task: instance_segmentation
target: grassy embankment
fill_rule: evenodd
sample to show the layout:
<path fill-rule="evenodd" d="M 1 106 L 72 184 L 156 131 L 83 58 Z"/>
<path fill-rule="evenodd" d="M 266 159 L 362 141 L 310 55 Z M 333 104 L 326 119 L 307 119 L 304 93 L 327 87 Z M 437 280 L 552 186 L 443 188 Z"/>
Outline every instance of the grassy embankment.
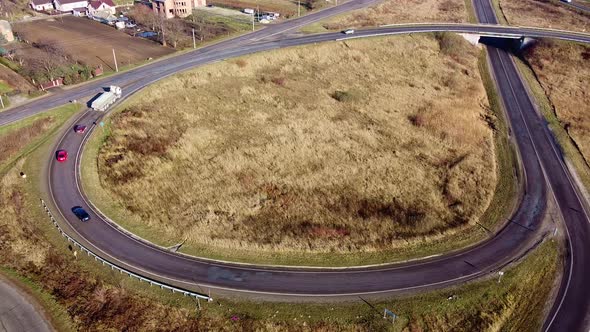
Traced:
<path fill-rule="evenodd" d="M 516 61 L 527 82 L 540 110 L 546 119 L 564 154 L 575 168 L 578 175 L 586 188 L 590 190 L 590 122 L 587 116 L 590 112 L 590 97 L 587 90 L 590 85 L 590 48 L 586 45 L 560 41 L 541 40 L 538 44 L 527 50 L 523 56 L 527 63 Z"/>
<path fill-rule="evenodd" d="M 347 304 L 304 304 L 236 302 L 221 299 L 212 304 L 203 303 L 203 310 L 196 312 L 193 300 L 153 288 L 105 268 L 83 254 L 75 258 L 67 243 L 53 227 L 37 201 L 45 195 L 39 191 L 45 162 L 50 154 L 57 127 L 75 111 L 75 105 L 50 113 L 54 118 L 52 125 L 38 132 L 38 137 L 25 136 L 23 150 L 12 153 L 11 161 L 17 155 L 23 157 L 3 167 L 1 178 L 3 191 L 0 195 L 0 244 L 3 254 L 0 259 L 3 272 L 20 281 L 46 308 L 55 327 L 60 331 L 87 330 L 134 330 L 149 331 L 158 330 L 193 331 L 197 330 L 246 331 L 256 330 L 287 331 L 464 330 L 493 331 L 499 328 L 508 331 L 536 331 L 540 326 L 552 284 L 560 265 L 557 242 L 549 240 L 532 252 L 520 265 L 507 270 L 500 284 L 494 278 L 456 288 L 387 301 L 365 303 L 361 300 Z M 43 119 L 39 118 L 26 123 L 19 123 L 8 129 L 2 127 L 1 138 L 15 131 L 30 132 L 28 128 Z M 392 310 L 400 316 L 394 325 L 382 318 L 383 307 Z M 29 175 L 25 181 L 18 176 L 21 170 Z M 455 294 L 454 300 L 446 299 Z M 31 150 L 42 142 L 41 147 Z"/>
<path fill-rule="evenodd" d="M 502 142 L 503 124 L 488 107 L 478 68 L 478 53 L 457 36 L 440 35 L 438 40 L 428 36 L 397 38 L 390 40 L 401 53 L 405 43 L 418 44 L 424 53 L 405 58 L 407 63 L 393 63 L 378 53 L 387 49 L 387 39 L 301 48 L 271 55 L 257 55 L 233 61 L 241 78 L 226 79 L 227 71 L 220 65 L 198 70 L 199 75 L 184 74 L 146 92 L 135 100 L 149 98 L 146 104 L 162 111 L 170 122 L 147 128 L 158 112 L 139 108 L 133 99 L 122 107 L 130 110 L 115 115 L 117 135 L 112 136 L 108 124 L 104 132 L 96 132 L 84 155 L 83 181 L 86 190 L 102 211 L 131 231 L 156 243 L 168 246 L 187 239 L 183 252 L 217 258 L 265 263 L 339 266 L 378 263 L 425 256 L 463 247 L 488 236 L 477 223 L 493 229 L 510 209 L 514 191 L 510 153 Z M 169 108 L 157 103 L 157 91 L 168 89 L 183 93 L 182 87 L 193 87 L 200 92 L 173 98 L 181 102 Z M 111 139 L 99 162 L 107 177 L 99 180 L 96 159 L 98 150 L 107 139 Z M 300 62 L 288 73 L 280 73 L 281 62 L 294 57 Z M 339 73 L 349 69 L 358 81 L 352 87 Z M 215 96 L 216 112 L 205 112 L 208 96 Z M 184 113 L 185 103 L 203 106 L 199 112 Z M 319 81 L 309 80 L 311 75 L 298 68 L 312 68 Z M 372 53 L 362 56 L 366 43 L 376 46 Z M 232 83 L 243 87 L 237 101 Z M 310 60 L 321 65 L 306 64 L 304 54 L 313 54 Z M 342 58 L 327 60 L 325 55 L 339 53 Z M 422 94 L 421 101 L 406 97 L 418 92 Z M 458 210 L 466 218 L 464 223 L 457 222 Z M 187 133 L 187 127 L 195 118 L 199 122 Z M 138 185 L 144 188 L 134 194 L 128 190 Z M 493 175 L 498 172 L 505 174 L 498 183 Z M 310 85 L 321 87 L 314 94 L 308 89 Z M 145 141 L 145 129 L 155 141 Z M 147 174 L 144 165 L 155 171 Z"/>
<path fill-rule="evenodd" d="M 375 27 L 388 24 L 440 22 L 467 22 L 471 17 L 471 5 L 470 1 L 464 0 L 446 0 L 442 1 L 432 0 L 387 0 L 369 7 L 360 9 L 304 27 L 301 32 L 314 33 L 332 30 L 340 30 L 352 28 Z"/>
<path fill-rule="evenodd" d="M 493 0 L 499 3 L 495 6 L 499 16 L 505 17 L 507 25 L 530 26 L 578 31 L 586 32 L 590 31 L 590 13 L 579 11 L 556 0 Z"/>

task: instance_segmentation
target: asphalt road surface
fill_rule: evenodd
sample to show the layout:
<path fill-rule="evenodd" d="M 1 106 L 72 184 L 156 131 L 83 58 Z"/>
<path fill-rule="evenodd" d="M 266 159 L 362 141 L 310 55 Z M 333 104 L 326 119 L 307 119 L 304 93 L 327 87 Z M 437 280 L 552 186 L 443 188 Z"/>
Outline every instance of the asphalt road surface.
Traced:
<path fill-rule="evenodd" d="M 590 260 L 583 242 L 590 237 L 588 219 L 583 205 L 563 163 L 563 159 L 543 119 L 536 111 L 509 53 L 489 47 L 491 66 L 510 121 L 512 135 L 520 154 L 525 177 L 523 184 L 524 193 L 518 209 L 503 229 L 494 237 L 472 248 L 460 252 L 415 262 L 368 268 L 336 269 L 306 269 L 259 267 L 211 262 L 206 260 L 178 255 L 150 245 L 121 232 L 89 206 L 79 189 L 78 165 L 80 148 L 86 136 L 68 130 L 55 147 L 71 151 L 70 160 L 62 165 L 51 161 L 48 171 L 48 185 L 57 208 L 68 222 L 65 226 L 67 231 L 103 258 L 137 273 L 181 287 L 205 293 L 211 288 L 215 294 L 236 292 L 253 297 L 289 299 L 329 298 L 336 297 L 348 299 L 361 294 L 365 296 L 382 296 L 409 292 L 421 289 L 439 288 L 464 282 L 496 271 L 520 256 L 543 236 L 539 226 L 550 194 L 554 193 L 568 230 L 569 258 L 557 302 L 551 311 L 545 327 L 557 331 L 585 330 L 590 297 L 586 296 L 584 280 Z M 127 95 L 161 78 L 192 67 L 244 54 L 277 48 L 338 39 L 342 34 L 327 34 L 297 38 L 262 41 L 277 34 L 261 34 L 261 37 L 243 36 L 237 46 L 226 42 L 140 68 L 115 76 L 64 91 L 0 114 L 0 124 L 10 122 L 62 104 L 70 99 L 81 99 L 95 94 L 100 86 L 115 84 L 123 86 Z M 413 26 L 411 27 L 389 27 L 356 32 L 355 37 L 387 34 L 435 31 L 481 32 L 551 37 L 590 42 L 588 35 L 542 30 L 488 26 L 454 25 Z M 474 5 L 481 22 L 494 23 L 495 19 L 489 2 L 477 0 Z M 86 223 L 77 221 L 69 209 L 80 204 L 90 212 L 92 220 Z M 86 110 L 76 122 L 90 125 L 101 118 L 102 113 Z"/>
<path fill-rule="evenodd" d="M 38 312 L 36 307 L 32 304 L 30 296 L 21 291 L 13 284 L 0 277 L 0 332 L 49 332 L 53 331 L 47 323 L 47 319 Z"/>

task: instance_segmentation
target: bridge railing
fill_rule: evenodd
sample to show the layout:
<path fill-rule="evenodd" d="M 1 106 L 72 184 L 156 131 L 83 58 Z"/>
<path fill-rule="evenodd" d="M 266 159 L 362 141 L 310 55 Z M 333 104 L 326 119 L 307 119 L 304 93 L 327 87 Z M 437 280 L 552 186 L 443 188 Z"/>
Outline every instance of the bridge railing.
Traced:
<path fill-rule="evenodd" d="M 96 261 L 100 261 L 104 265 L 110 266 L 111 270 L 116 270 L 123 274 L 127 274 L 129 277 L 138 279 L 140 281 L 148 283 L 152 286 L 154 285 L 159 287 L 162 289 L 166 289 L 172 291 L 172 293 L 178 293 L 198 299 L 203 299 L 211 302 L 213 299 L 209 296 L 204 295 L 162 283 L 149 278 L 144 277 L 117 265 L 111 263 L 95 254 L 79 242 L 64 232 L 59 225 L 43 199 L 40 199 L 41 205 L 47 214 L 50 220 L 60 233 L 64 237 L 70 242 L 79 247 L 81 251 L 86 253 L 88 256 L 92 256 Z"/>

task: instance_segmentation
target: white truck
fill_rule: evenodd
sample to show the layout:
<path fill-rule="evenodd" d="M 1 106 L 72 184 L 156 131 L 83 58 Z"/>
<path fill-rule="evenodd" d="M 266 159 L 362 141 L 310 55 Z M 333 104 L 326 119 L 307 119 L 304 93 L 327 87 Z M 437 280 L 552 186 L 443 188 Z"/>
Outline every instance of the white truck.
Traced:
<path fill-rule="evenodd" d="M 104 92 L 94 99 L 90 105 L 93 110 L 100 111 L 106 111 L 115 101 L 121 97 L 122 91 L 120 87 L 116 86 L 110 86 L 108 91 Z"/>

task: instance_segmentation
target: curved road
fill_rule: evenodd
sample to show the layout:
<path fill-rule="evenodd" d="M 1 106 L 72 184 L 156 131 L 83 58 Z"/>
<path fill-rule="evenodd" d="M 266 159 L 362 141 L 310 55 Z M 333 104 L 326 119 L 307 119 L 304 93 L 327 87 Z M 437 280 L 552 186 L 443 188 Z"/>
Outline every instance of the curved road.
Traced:
<path fill-rule="evenodd" d="M 584 246 L 584 240 L 589 239 L 590 229 L 584 206 L 564 164 L 562 156 L 540 115 L 536 111 L 509 54 L 500 50 L 489 48 L 490 62 L 510 121 L 513 137 L 521 156 L 525 178 L 524 193 L 518 209 L 509 222 L 495 237 L 469 250 L 423 261 L 362 269 L 301 269 L 256 267 L 214 263 L 195 258 L 189 258 L 165 251 L 135 239 L 121 232 L 88 207 L 78 185 L 79 179 L 77 170 L 83 138 L 69 130 L 58 143 L 58 148 L 79 152 L 68 163 L 57 165 L 52 160 L 49 170 L 49 188 L 57 208 L 68 222 L 66 232 L 75 235 L 97 254 L 110 261 L 146 276 L 188 289 L 204 292 L 209 288 L 219 293 L 237 291 L 254 297 L 293 296 L 305 298 L 320 296 L 325 298 L 337 296 L 347 298 L 359 294 L 376 296 L 402 293 L 417 289 L 438 288 L 473 279 L 497 270 L 521 255 L 542 236 L 538 226 L 545 210 L 548 192 L 547 180 L 555 196 L 569 232 L 570 259 L 556 305 L 551 311 L 545 327 L 558 331 L 584 329 L 590 298 L 584 295 L 584 278 L 590 265 L 590 256 Z M 129 94 L 158 79 L 194 66 L 248 53 L 282 47 L 338 39 L 342 34 L 325 34 L 299 38 L 251 43 L 251 36 L 240 37 L 243 44 L 233 46 L 222 43 L 200 50 L 159 62 L 158 66 L 150 65 L 116 76 L 70 89 L 0 114 L 0 124 L 31 115 L 42 109 L 63 104 L 67 99 L 77 99 L 94 94 L 100 85 L 119 84 Z M 357 32 L 356 37 L 385 34 L 437 31 L 479 32 L 551 37 L 590 42 L 589 35 L 533 29 L 463 25 L 422 25 L 411 27 L 390 27 Z M 480 21 L 494 24 L 495 18 L 487 0 L 475 5 Z M 68 211 L 77 204 L 86 207 L 92 215 L 92 222 L 81 223 Z M 90 124 L 104 114 L 86 110 L 77 122 Z M 271 33 L 259 38 L 273 37 Z"/>
<path fill-rule="evenodd" d="M 0 310 L 0 332 L 50 332 L 54 330 L 48 325 L 46 317 L 40 314 L 37 308 L 39 305 L 33 302 L 30 296 L 20 290 L 17 286 L 0 276 Z"/>

